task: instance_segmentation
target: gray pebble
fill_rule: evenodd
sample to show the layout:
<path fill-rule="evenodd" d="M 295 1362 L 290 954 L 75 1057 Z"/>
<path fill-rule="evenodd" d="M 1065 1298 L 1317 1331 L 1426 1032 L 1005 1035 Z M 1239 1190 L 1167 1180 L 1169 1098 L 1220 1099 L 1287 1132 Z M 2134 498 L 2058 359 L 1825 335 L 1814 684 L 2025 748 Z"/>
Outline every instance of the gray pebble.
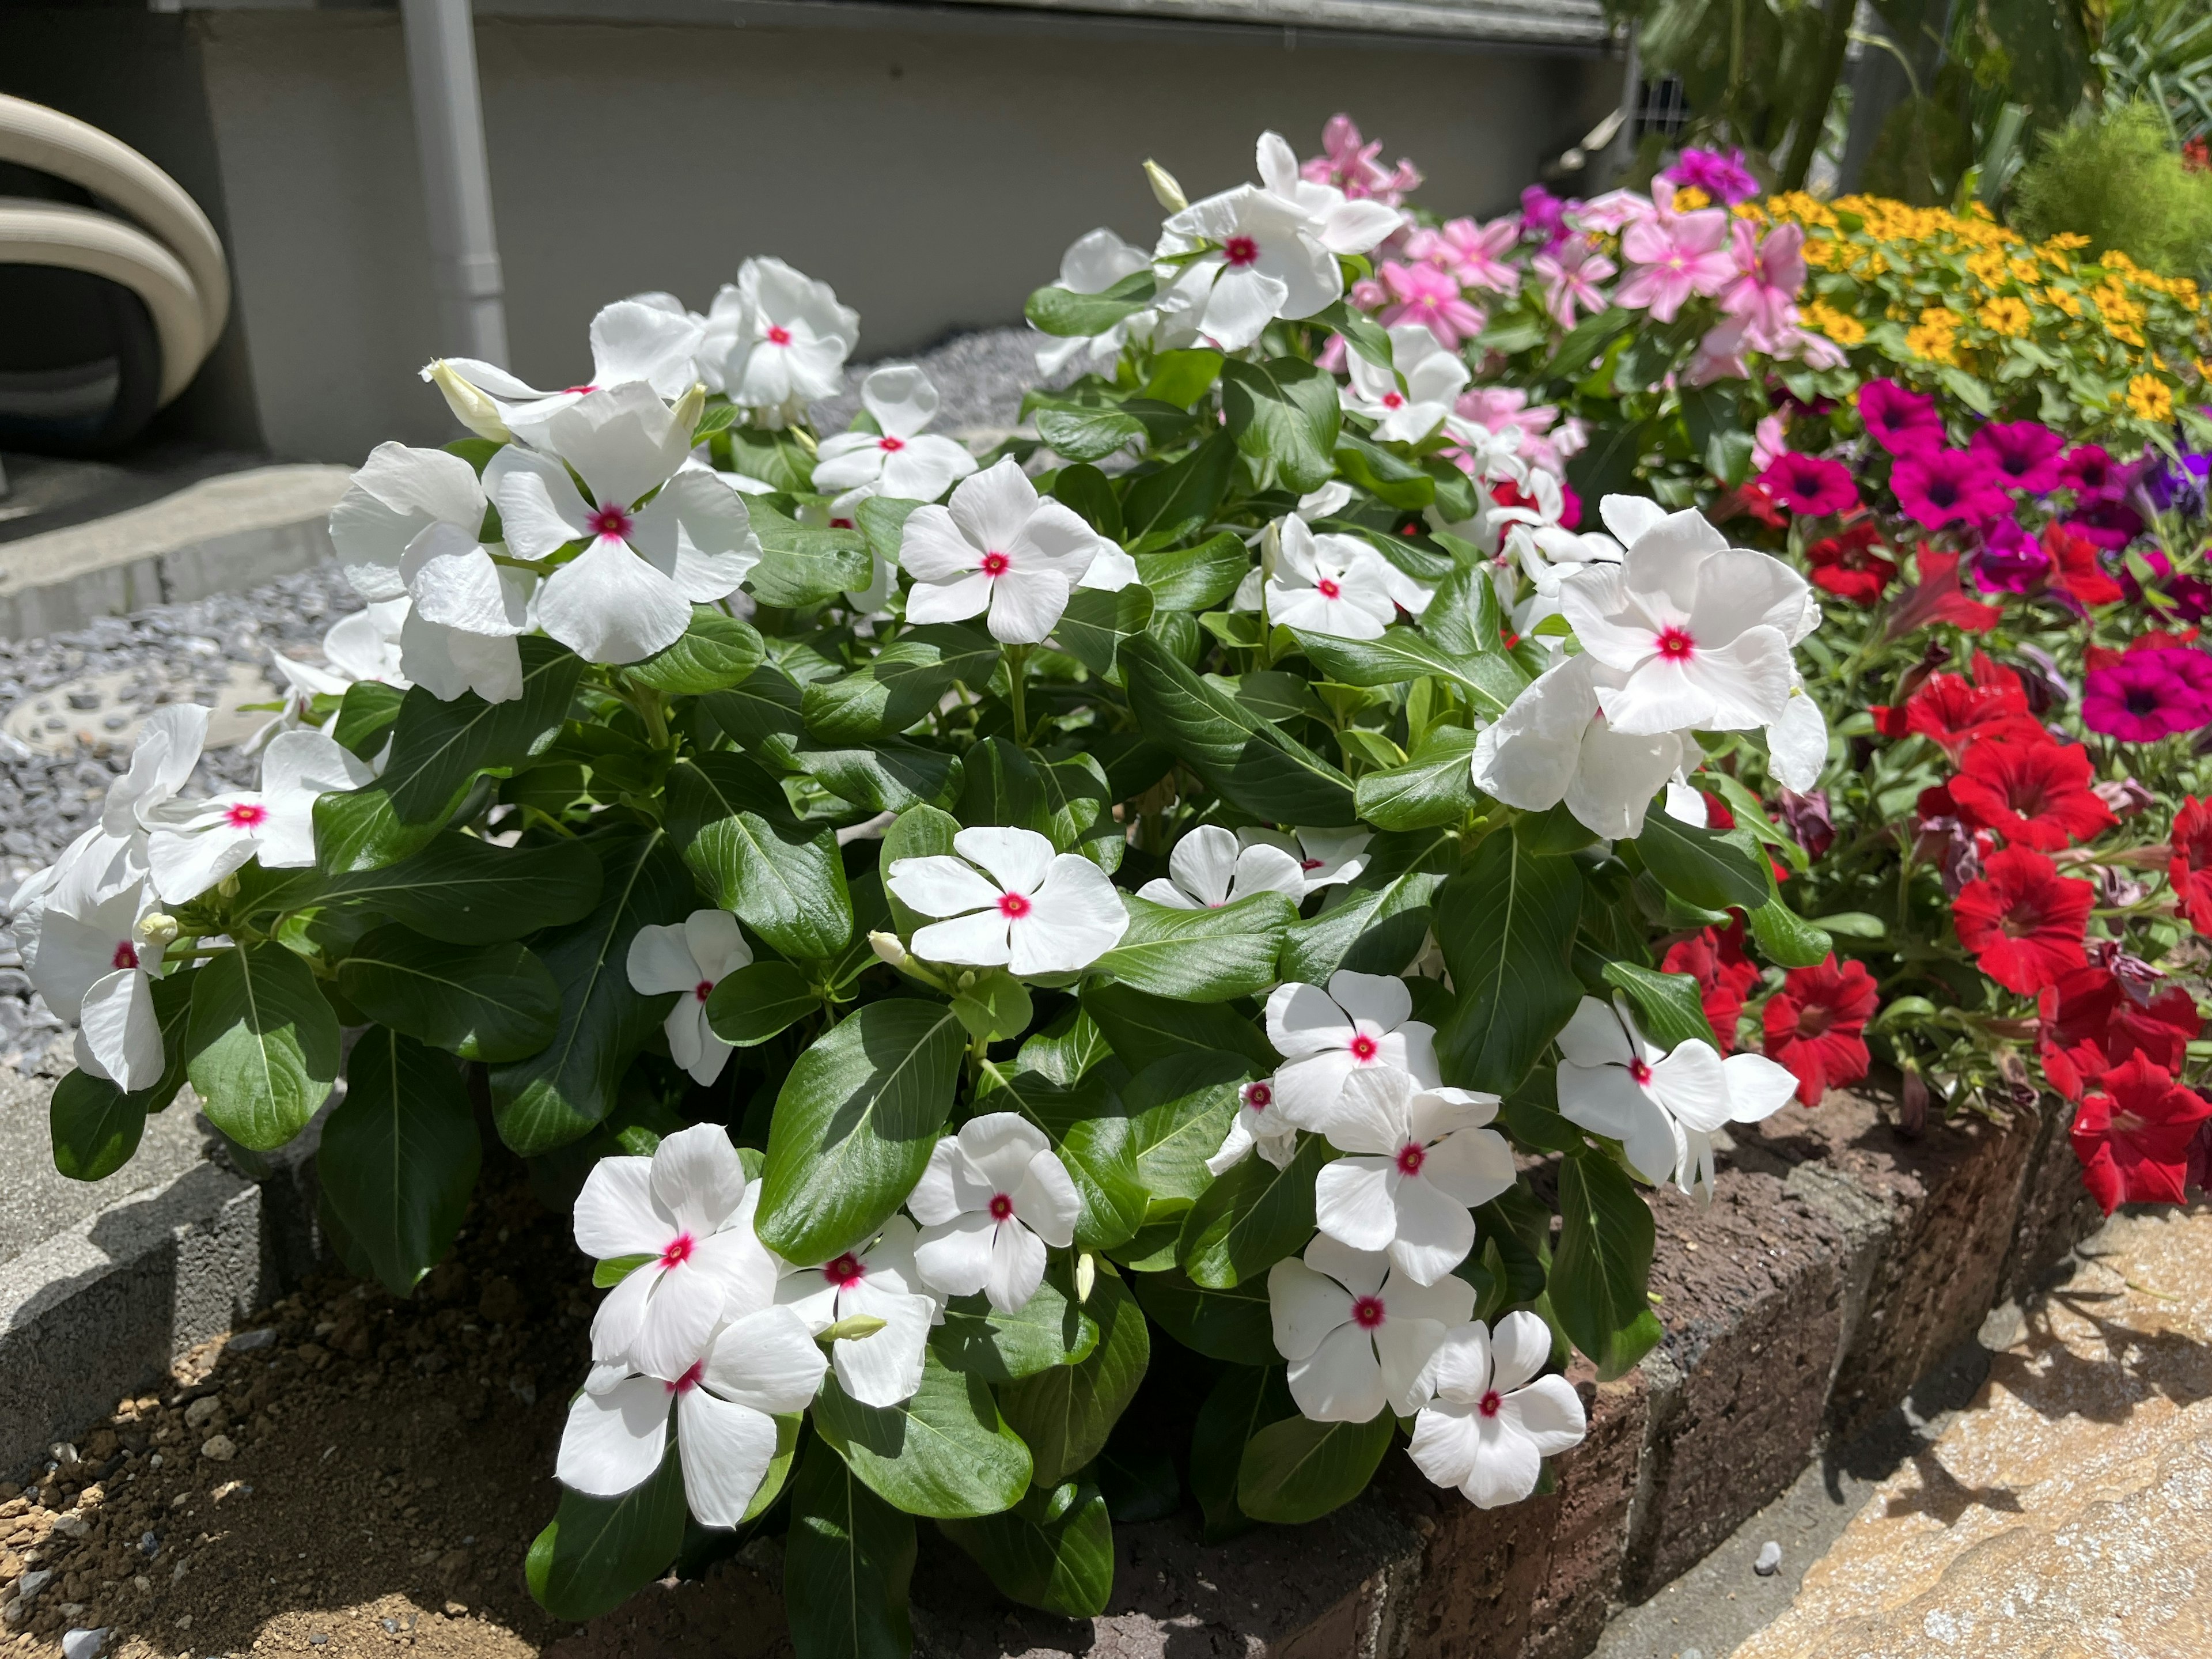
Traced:
<path fill-rule="evenodd" d="M 277 1334 L 274 1328 L 264 1328 L 241 1333 L 231 1338 L 226 1344 L 226 1351 L 233 1352 L 247 1352 L 268 1346 L 275 1342 Z"/>
<path fill-rule="evenodd" d="M 62 1647 L 64 1659 L 96 1659 L 106 1645 L 109 1632 L 106 1627 L 97 1628 L 74 1628 L 66 1632 L 62 1638 Z"/>
<path fill-rule="evenodd" d="M 1753 1565 L 1753 1571 L 1760 1577 L 1771 1577 L 1778 1571 L 1782 1558 L 1782 1550 L 1778 1541 L 1769 1540 L 1762 1545 Z"/>

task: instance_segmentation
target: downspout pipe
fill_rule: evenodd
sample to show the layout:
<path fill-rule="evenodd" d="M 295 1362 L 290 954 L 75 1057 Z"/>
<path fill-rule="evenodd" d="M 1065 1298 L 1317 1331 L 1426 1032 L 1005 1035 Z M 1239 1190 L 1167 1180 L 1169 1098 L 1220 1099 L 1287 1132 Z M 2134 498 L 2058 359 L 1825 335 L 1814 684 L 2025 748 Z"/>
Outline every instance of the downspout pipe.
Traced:
<path fill-rule="evenodd" d="M 410 87 L 443 337 L 434 348 L 437 355 L 465 356 L 505 368 L 508 355 L 503 301 L 503 277 L 497 248 L 470 0 L 401 0 Z"/>

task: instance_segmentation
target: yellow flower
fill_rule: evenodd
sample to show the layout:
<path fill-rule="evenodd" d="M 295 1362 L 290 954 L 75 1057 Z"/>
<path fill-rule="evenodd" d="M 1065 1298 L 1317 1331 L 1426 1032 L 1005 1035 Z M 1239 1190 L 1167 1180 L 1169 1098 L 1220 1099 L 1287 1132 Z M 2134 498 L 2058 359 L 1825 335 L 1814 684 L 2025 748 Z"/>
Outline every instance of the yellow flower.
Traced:
<path fill-rule="evenodd" d="M 2043 297 L 2049 303 L 2069 317 L 2078 319 L 2084 314 L 2084 306 L 2079 295 L 2074 292 L 2054 286 L 2044 290 Z"/>
<path fill-rule="evenodd" d="M 2200 380 L 2212 384 L 2212 362 L 2201 356 L 2192 359 L 2192 368 Z"/>
<path fill-rule="evenodd" d="M 2008 260 L 2008 266 L 2012 275 L 2019 282 L 2024 284 L 2033 283 L 2039 276 L 2039 268 L 2033 259 L 2014 257 Z"/>
<path fill-rule="evenodd" d="M 1733 204 L 1730 210 L 1734 216 L 1762 224 L 1767 222 L 1766 211 L 1757 202 L 1746 200 Z"/>
<path fill-rule="evenodd" d="M 1997 334 L 2011 337 L 2024 337 L 2031 331 L 2033 318 L 2026 304 L 2020 300 L 2008 295 L 1996 298 L 1980 308 L 1977 314 L 1981 322 Z"/>
<path fill-rule="evenodd" d="M 1958 313 L 1942 307 L 1934 307 L 1923 309 L 1918 320 L 1925 327 L 1945 331 L 1955 330 L 1960 320 Z"/>
<path fill-rule="evenodd" d="M 1711 199 L 1704 191 L 1693 185 L 1685 185 L 1675 189 L 1673 198 L 1674 210 L 1681 212 L 1692 211 L 1710 205 Z"/>
<path fill-rule="evenodd" d="M 2172 418 L 2173 401 L 2171 391 L 2164 383 L 2151 374 L 2138 374 L 2130 380 L 2126 395 L 2127 404 L 2131 412 L 2146 422 L 2163 422 Z"/>
<path fill-rule="evenodd" d="M 1984 249 L 1969 257 L 1966 262 L 1968 273 L 1985 286 L 1994 288 L 2002 285 L 2008 275 L 2008 263 L 2002 252 L 1995 249 Z"/>
<path fill-rule="evenodd" d="M 2132 325 L 2123 323 L 2108 323 L 2105 330 L 2109 336 L 2139 350 L 2144 349 L 2145 342 L 2143 335 Z"/>
<path fill-rule="evenodd" d="M 1950 329 L 1924 325 L 1908 330 L 1906 337 L 1907 349 L 1916 357 L 1929 362 L 1956 364 L 1955 333 Z"/>
<path fill-rule="evenodd" d="M 1822 301 L 1814 301 L 1802 307 L 1802 317 L 1805 324 L 1846 349 L 1857 346 L 1865 340 L 1867 331 L 1856 317 L 1839 311 Z"/>

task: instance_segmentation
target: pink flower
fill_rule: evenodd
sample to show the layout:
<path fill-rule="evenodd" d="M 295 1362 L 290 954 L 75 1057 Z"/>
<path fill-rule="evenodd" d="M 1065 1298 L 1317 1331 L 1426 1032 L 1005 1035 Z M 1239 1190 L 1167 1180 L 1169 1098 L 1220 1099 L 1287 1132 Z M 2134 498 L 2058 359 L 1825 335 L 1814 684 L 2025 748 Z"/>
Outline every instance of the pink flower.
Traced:
<path fill-rule="evenodd" d="M 1748 320 L 1741 317 L 1724 316 L 1703 338 L 1684 373 L 1685 381 L 1693 386 L 1701 386 L 1723 379 L 1747 379 L 1750 374 L 1743 354 L 1753 343 L 1748 337 L 1752 327 Z"/>
<path fill-rule="evenodd" d="M 1860 507 L 1859 494 L 1848 467 L 1833 459 L 1792 452 L 1781 455 L 1759 476 L 1758 481 L 1776 499 L 1795 514 L 1809 516 L 1839 516 Z"/>
<path fill-rule="evenodd" d="M 1711 200 L 1728 205 L 1759 195 L 1759 183 L 1745 164 L 1743 152 L 1740 148 L 1726 154 L 1686 148 L 1664 176 L 1675 185 L 1698 188 Z"/>
<path fill-rule="evenodd" d="M 1944 425 L 1934 397 L 1913 392 L 1885 378 L 1867 382 L 1861 389 L 1858 408 L 1867 432 L 1893 456 L 1905 457 L 1944 446 Z"/>
<path fill-rule="evenodd" d="M 1423 177 L 1408 160 L 1401 159 L 1394 169 L 1384 169 L 1376 160 L 1382 147 L 1381 142 L 1364 143 L 1359 129 L 1348 116 L 1340 112 L 1325 124 L 1322 143 L 1326 155 L 1306 161 L 1300 168 L 1301 176 L 1309 181 L 1334 186 L 1352 199 L 1374 199 L 1392 206 L 1398 205 L 1404 193 L 1419 186 Z"/>
<path fill-rule="evenodd" d="M 1965 450 L 1937 449 L 1905 456 L 1896 464 L 1890 485 L 1905 514 L 1931 531 L 1954 521 L 1971 522 L 2009 515 L 2013 504 L 1986 462 L 1978 454 Z"/>
<path fill-rule="evenodd" d="M 1507 215 L 1480 227 L 1471 218 L 1455 219 L 1435 229 L 1419 229 L 1408 237 L 1406 246 L 1408 256 L 1452 274 L 1462 288 L 1480 288 L 1510 295 L 1518 291 L 1521 273 L 1501 258 L 1518 243 L 1522 229 L 1518 220 Z"/>
<path fill-rule="evenodd" d="M 1538 254 L 1531 266 L 1543 284 L 1546 311 L 1565 329 L 1575 325 L 1577 308 L 1595 315 L 1605 308 L 1608 301 L 1598 283 L 1617 274 L 1618 267 L 1596 247 L 1595 240 L 1586 234 L 1568 234 L 1555 251 Z"/>
<path fill-rule="evenodd" d="M 1650 216 L 1628 224 L 1622 233 L 1622 251 L 1633 267 L 1614 295 L 1617 303 L 1626 307 L 1648 309 L 1654 320 L 1670 323 L 1692 295 L 1717 295 L 1737 276 L 1735 266 L 1726 248 L 1730 216 L 1723 210 L 1703 210 L 1680 215 L 1663 206 Z"/>
<path fill-rule="evenodd" d="M 1779 414 L 1770 414 L 1759 421 L 1754 428 L 1754 446 L 1752 457 L 1752 465 L 1762 471 L 1772 465 L 1778 457 L 1787 450 L 1788 443 L 1784 419 Z"/>
<path fill-rule="evenodd" d="M 1383 312 L 1380 319 L 1386 327 L 1403 323 L 1424 323 L 1447 349 L 1455 349 L 1462 340 L 1482 331 L 1486 315 L 1463 298 L 1455 279 L 1431 264 L 1409 265 L 1393 261 L 1383 264 L 1378 275 L 1395 303 Z"/>
<path fill-rule="evenodd" d="M 1760 242 L 1751 222 L 1736 219 L 1731 229 L 1731 253 L 1738 275 L 1720 292 L 1719 303 L 1723 313 L 1745 319 L 1751 325 L 1747 337 L 1756 349 L 1773 353 L 1796 321 L 1796 299 L 1806 279 L 1806 265 L 1802 255 L 1803 233 L 1800 226 L 1790 222 L 1777 227 Z"/>

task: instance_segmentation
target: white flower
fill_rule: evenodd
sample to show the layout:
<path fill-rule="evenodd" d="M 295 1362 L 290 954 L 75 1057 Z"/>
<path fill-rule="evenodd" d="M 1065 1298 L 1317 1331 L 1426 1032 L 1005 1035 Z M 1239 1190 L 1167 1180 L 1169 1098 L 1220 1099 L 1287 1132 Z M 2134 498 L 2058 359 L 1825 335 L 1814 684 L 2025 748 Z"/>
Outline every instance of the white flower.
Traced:
<path fill-rule="evenodd" d="M 975 1117 L 934 1147 L 927 1167 L 908 1198 L 908 1207 L 924 1225 L 912 1252 L 922 1283 L 949 1296 L 982 1292 L 1000 1312 L 1015 1312 L 1025 1305 L 1042 1282 L 1047 1248 L 1071 1245 L 1081 1202 L 1071 1178 L 1043 1133 L 1015 1112 L 996 1112 Z"/>
<path fill-rule="evenodd" d="M 260 790 L 223 793 L 204 800 L 170 799 L 141 812 L 149 831 L 148 856 L 155 886 L 162 899 L 173 904 L 195 897 L 257 857 L 264 868 L 307 867 L 316 862 L 313 811 L 320 794 L 360 788 L 373 779 L 373 769 L 320 731 L 302 730 L 283 732 L 272 740 L 263 756 Z"/>
<path fill-rule="evenodd" d="M 1395 615 L 1396 605 L 1382 558 L 1361 538 L 1338 533 L 1315 534 L 1302 518 L 1292 514 L 1271 526 L 1271 545 L 1262 553 L 1268 573 L 1264 584 L 1265 611 L 1271 623 L 1364 641 L 1380 637 Z"/>
<path fill-rule="evenodd" d="M 78 1027 L 76 1058 L 80 1067 L 128 1092 L 151 1087 L 164 1071 L 165 1048 L 151 996 L 152 976 L 161 965 L 164 943 L 149 940 L 139 928 L 152 898 L 143 874 L 112 890 L 101 890 L 98 860 L 81 857 L 59 872 L 54 884 L 43 892 L 35 927 L 22 954 L 33 982 L 57 1017 Z"/>
<path fill-rule="evenodd" d="M 1327 990 L 1303 982 L 1279 985 L 1270 994 L 1264 1012 L 1268 1040 L 1288 1061 L 1275 1076 L 1276 1110 L 1297 1128 L 1322 1129 L 1352 1074 L 1368 1068 L 1393 1067 L 1409 1073 L 1420 1085 L 1433 1088 L 1441 1083 L 1433 1048 L 1434 1028 L 1411 1018 L 1411 992 L 1402 979 L 1340 969 L 1332 975 Z"/>
<path fill-rule="evenodd" d="M 1492 1330 L 1474 1321 L 1449 1331 L 1430 1365 L 1434 1397 L 1419 1411 L 1409 1449 L 1410 1458 L 1434 1484 L 1459 1489 L 1475 1506 L 1486 1509 L 1519 1501 L 1533 1492 L 1540 1474 L 1540 1460 L 1579 1444 L 1586 1431 L 1586 1417 L 1577 1391 L 1561 1376 L 1537 1376 L 1551 1355 L 1551 1334 L 1540 1317 L 1524 1310 L 1506 1315 Z"/>
<path fill-rule="evenodd" d="M 663 1138 L 652 1157 L 610 1157 L 594 1165 L 574 1206 L 574 1238 L 580 1249 L 602 1262 L 644 1258 L 602 1302 L 592 1325 L 592 1359 L 597 1365 L 622 1364 L 670 1382 L 680 1379 L 706 1350 L 719 1322 L 769 1305 L 777 1271 L 775 1261 L 752 1231 L 760 1188 L 750 1183 L 724 1127 L 703 1123 Z"/>
<path fill-rule="evenodd" d="M 1828 761 L 1828 732 L 1823 714 L 1817 702 L 1804 690 L 1802 679 L 1793 668 L 1791 692 L 1779 717 L 1766 726 L 1765 735 L 1769 750 L 1769 772 L 1777 783 L 1798 793 L 1814 789 Z"/>
<path fill-rule="evenodd" d="M 1352 1073 L 1321 1127 L 1331 1146 L 1352 1155 L 1328 1163 L 1318 1174 L 1316 1194 L 1317 1224 L 1322 1232 L 1358 1250 L 1386 1252 L 1394 1266 L 1419 1285 L 1432 1285 L 1468 1257 L 1477 1232 L 1469 1210 L 1511 1188 L 1516 1176 L 1511 1152 L 1503 1136 L 1490 1127 L 1498 1107 L 1496 1096 L 1453 1088 L 1422 1088 L 1406 1073 L 1378 1067 Z"/>
<path fill-rule="evenodd" d="M 549 393 L 531 386 L 501 368 L 478 360 L 455 358 L 434 361 L 422 370 L 420 377 L 440 386 L 457 417 L 480 435 L 501 441 L 514 436 L 539 445 L 550 418 L 593 392 L 629 383 L 643 383 L 665 398 L 675 398 L 688 392 L 698 378 L 692 362 L 702 343 L 702 319 L 690 315 L 666 295 L 640 295 L 611 303 L 597 313 L 588 331 L 594 368 L 590 381 Z"/>
<path fill-rule="evenodd" d="M 1218 1151 L 1206 1161 L 1209 1172 L 1218 1177 L 1255 1152 L 1275 1169 L 1286 1169 L 1296 1156 L 1297 1130 L 1271 1110 L 1274 1098 L 1273 1079 L 1261 1079 L 1240 1085 L 1238 1109 Z"/>
<path fill-rule="evenodd" d="M 477 472 L 466 460 L 445 451 L 388 442 L 379 445 L 353 477 L 328 518 L 329 533 L 347 580 L 367 600 L 383 601 L 404 598 L 410 590 L 402 567 L 409 551 L 428 538 L 454 546 L 476 547 L 488 500 Z"/>
<path fill-rule="evenodd" d="M 1795 1079 L 1787 1069 L 1759 1054 L 1740 1054 L 1723 1059 L 1709 1043 L 1692 1038 L 1668 1053 L 1648 1042 L 1623 1001 L 1611 1005 L 1585 996 L 1558 1039 L 1563 1058 L 1557 1073 L 1557 1098 L 1561 1114 L 1581 1127 L 1621 1142 L 1630 1166 L 1646 1181 L 1661 1184 L 1672 1176 L 1684 1192 L 1710 1191 L 1715 1172 L 1711 1133 L 1728 1122 L 1757 1122 L 1779 1109 L 1794 1093 Z"/>
<path fill-rule="evenodd" d="M 1372 838 L 1372 831 L 1297 828 L 1288 831 L 1249 827 L 1237 831 L 1239 842 L 1248 847 L 1262 843 L 1279 848 L 1297 861 L 1303 880 L 1303 891 L 1292 896 L 1302 899 L 1328 886 L 1355 880 L 1366 866 L 1364 850 Z"/>
<path fill-rule="evenodd" d="M 1303 898 L 1306 884 L 1297 860 L 1279 847 L 1261 842 L 1240 848 L 1237 834 L 1218 826 L 1201 825 L 1180 838 L 1170 856 L 1170 878 L 1152 879 L 1139 890 L 1138 896 L 1154 902 L 1183 909 L 1218 908 L 1262 891 L 1280 892 L 1295 902 Z"/>
<path fill-rule="evenodd" d="M 1359 1252 L 1323 1235 L 1309 1244 L 1303 1259 L 1287 1258 L 1272 1267 L 1267 1281 L 1274 1345 L 1288 1363 L 1289 1389 L 1302 1414 L 1316 1421 L 1368 1422 L 1386 1407 L 1409 1415 L 1429 1396 L 1425 1370 L 1450 1328 L 1468 1321 L 1474 1310 L 1474 1288 L 1463 1279 L 1448 1275 L 1434 1285 L 1422 1286 L 1395 1268 L 1382 1252 Z"/>
<path fill-rule="evenodd" d="M 1605 688 L 1618 686 L 1624 678 L 1585 653 L 1562 658 L 1518 694 L 1502 716 L 1479 734 L 1470 763 L 1474 786 L 1504 804 L 1533 811 L 1547 811 L 1564 799 L 1576 819 L 1597 834 L 1617 840 L 1638 836 L 1651 799 L 1695 752 L 1694 743 L 1680 732 L 1626 735 L 1609 723 L 1600 705 Z"/>
<path fill-rule="evenodd" d="M 864 498 L 877 495 L 927 502 L 936 501 L 951 485 L 977 470 L 972 455 L 955 440 L 926 433 L 939 406 L 939 394 L 918 367 L 900 365 L 874 369 L 861 385 L 861 403 L 880 428 L 879 433 L 847 432 L 822 440 L 812 477 L 816 489 L 837 495 L 832 511 L 846 515 Z"/>
<path fill-rule="evenodd" d="M 1060 264 L 1059 285 L 1077 295 L 1101 294 L 1149 264 L 1149 257 L 1108 228 L 1100 228 L 1085 234 L 1067 248 Z M 1127 340 L 1147 338 L 1159 315 L 1156 308 L 1148 308 L 1128 316 L 1097 336 L 1052 338 L 1037 347 L 1036 356 L 1040 370 L 1047 376 L 1057 375 L 1077 355 L 1087 351 L 1093 362 L 1106 362 L 1117 356 Z"/>
<path fill-rule="evenodd" d="M 1692 728 L 1736 730 L 1765 726 L 1782 717 L 1792 686 L 1790 647 L 1808 611 L 1809 586 L 1779 560 L 1762 553 L 1735 550 L 1693 510 L 1683 510 L 1653 525 L 1632 542 L 1619 566 L 1590 566 L 1565 586 L 1560 605 L 1585 653 L 1626 677 L 1617 687 L 1600 685 L 1597 692 L 1609 723 L 1623 734 L 1648 735 Z"/>
<path fill-rule="evenodd" d="M 928 1330 L 940 1316 L 936 1300 L 925 1289 L 913 1256 L 917 1229 L 905 1216 L 896 1216 L 886 1223 L 878 1238 L 864 1250 L 845 1252 L 823 1264 L 787 1269 L 777 1281 L 776 1303 L 794 1309 L 817 1335 L 840 1320 L 857 1315 L 883 1319 L 885 1328 L 865 1338 L 836 1338 L 830 1356 L 840 1386 L 849 1397 L 871 1407 L 890 1407 L 912 1397 L 921 1383 Z"/>
<path fill-rule="evenodd" d="M 1056 854 L 1046 836 L 1022 829 L 980 827 L 959 830 L 953 840 L 957 857 L 940 854 L 893 861 L 887 884 L 901 902 L 921 915 L 945 919 L 917 930 L 911 942 L 915 954 L 929 961 L 977 966 L 1006 966 L 1018 976 L 1075 971 L 1087 967 L 1118 943 L 1127 927 L 1127 915 L 1109 878 L 1095 864 L 1076 854 Z"/>
<path fill-rule="evenodd" d="M 1305 216 L 1308 235 L 1334 254 L 1366 254 L 1400 229 L 1403 222 L 1397 210 L 1372 199 L 1349 200 L 1339 188 L 1303 178 L 1295 152 L 1280 136 L 1269 131 L 1257 141 L 1255 161 L 1263 185 L 1272 193 L 1295 204 Z"/>
<path fill-rule="evenodd" d="M 839 302 L 830 285 L 804 275 L 779 258 L 748 258 L 740 268 L 736 284 L 722 287 L 711 305 L 700 350 L 700 368 L 708 383 L 767 426 L 778 427 L 805 418 L 807 403 L 835 396 L 843 387 L 843 363 L 858 342 L 859 313 Z"/>
<path fill-rule="evenodd" d="M 1389 330 L 1395 368 L 1376 364 L 1357 351 L 1347 354 L 1346 366 L 1351 383 L 1344 406 L 1375 420 L 1376 438 L 1416 444 L 1438 430 L 1451 415 L 1453 402 L 1469 380 L 1469 369 L 1457 353 L 1444 349 L 1424 325 L 1405 323 Z"/>
<path fill-rule="evenodd" d="M 551 573 L 537 596 L 537 619 L 546 633 L 595 662 L 629 663 L 654 653 L 680 636 L 690 623 L 692 604 L 718 601 L 733 592 L 763 555 L 742 499 L 708 469 L 686 468 L 693 418 L 688 404 L 672 410 L 645 386 L 634 384 L 591 393 L 550 418 L 544 429 L 550 456 L 509 447 L 488 466 L 508 548 L 524 559 L 546 561 L 578 541 L 584 550 Z M 584 482 L 580 495 L 570 470 Z"/>
<path fill-rule="evenodd" d="M 1310 317 L 1334 301 L 1342 293 L 1341 274 L 1334 256 L 1308 234 L 1308 216 L 1295 204 L 1258 187 L 1246 185 L 1194 204 L 1165 221 L 1158 258 L 1205 250 L 1181 270 L 1161 308 L 1224 350 L 1241 350 L 1253 344 L 1270 320 Z"/>
<path fill-rule="evenodd" d="M 994 638 L 1009 643 L 1041 644 L 1050 633 L 1078 586 L 1127 586 L 1087 580 L 1096 563 L 1106 563 L 1133 581 L 1135 568 L 1115 544 L 1098 536 L 1083 519 L 1060 501 L 1041 497 L 1011 456 L 960 483 L 947 506 L 927 505 L 914 511 L 905 520 L 898 562 L 913 580 L 906 607 L 909 622 L 927 623 L 963 620 L 988 611 L 987 626 Z"/>
<path fill-rule="evenodd" d="M 672 1059 L 700 1085 L 711 1085 L 721 1072 L 733 1047 L 713 1033 L 705 1007 L 712 990 L 725 976 L 752 963 L 752 951 L 742 936 L 736 917 L 726 910 L 702 908 L 694 911 L 682 925 L 641 927 L 630 943 L 626 966 L 631 988 L 646 996 L 680 993 L 664 1024 Z"/>

